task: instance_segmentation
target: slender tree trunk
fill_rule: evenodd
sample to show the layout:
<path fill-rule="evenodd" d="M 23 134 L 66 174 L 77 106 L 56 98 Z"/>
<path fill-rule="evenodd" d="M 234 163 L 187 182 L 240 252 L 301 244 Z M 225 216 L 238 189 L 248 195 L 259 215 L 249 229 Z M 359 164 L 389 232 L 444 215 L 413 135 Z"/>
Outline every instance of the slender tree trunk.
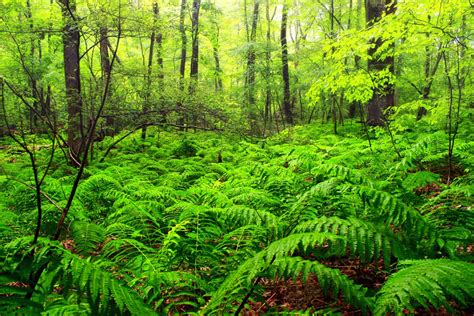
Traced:
<path fill-rule="evenodd" d="M 66 98 L 68 113 L 67 141 L 70 151 L 71 158 L 75 164 L 80 161 L 80 157 L 82 156 L 84 137 L 82 110 L 81 85 L 80 76 L 80 56 L 79 52 L 80 42 L 80 37 L 79 28 L 75 14 L 76 9 L 75 0 L 60 0 L 63 18 L 65 22 L 65 26 L 63 32 L 64 60 L 64 66 L 66 93 Z"/>
<path fill-rule="evenodd" d="M 178 126 L 183 126 L 185 122 L 185 114 L 183 108 L 183 102 L 181 101 L 184 97 L 184 80 L 186 67 L 187 49 L 187 37 L 185 27 L 186 8 L 187 4 L 187 0 L 181 0 L 180 15 L 180 19 L 179 28 L 181 36 L 181 48 L 180 69 L 180 73 L 179 86 L 181 93 L 180 99 L 177 103 L 176 108 L 179 117 L 178 122 Z"/>
<path fill-rule="evenodd" d="M 156 37 L 155 29 L 157 20 L 158 10 L 158 6 L 156 0 L 153 4 L 154 21 L 153 30 L 150 37 L 150 44 L 148 60 L 147 69 L 147 75 L 146 75 L 144 91 L 145 91 L 144 97 L 143 110 L 143 114 L 146 118 L 150 109 L 149 103 L 150 101 L 151 90 L 152 72 L 153 67 L 154 45 L 156 40 L 155 35 Z M 141 137 L 143 141 L 146 139 L 147 131 L 147 123 L 145 118 L 145 124 L 143 125 Z"/>
<path fill-rule="evenodd" d="M 333 133 L 337 135 L 337 104 L 336 97 L 337 97 L 335 92 L 331 92 L 330 96 L 331 102 L 331 108 L 333 124 Z M 329 36 L 333 41 L 335 38 L 335 29 L 334 25 L 335 19 L 335 13 L 334 0 L 331 0 L 330 5 L 330 32 Z M 333 53 L 334 51 L 334 46 L 332 49 Z"/>
<path fill-rule="evenodd" d="M 297 74 L 299 65 L 300 43 L 302 38 L 303 37 L 301 23 L 299 19 L 300 13 L 299 9 L 301 4 L 297 0 L 295 4 L 296 8 L 296 13 L 295 11 L 296 18 L 294 30 L 295 30 L 294 43 L 295 43 L 294 64 L 294 73 Z M 299 114 L 299 118 L 301 122 L 303 122 L 304 116 L 304 112 L 303 105 L 301 97 L 301 91 L 299 85 L 300 85 L 298 76 L 294 76 L 294 86 L 292 100 L 292 107 L 295 108 L 295 105 L 300 104 Z"/>
<path fill-rule="evenodd" d="M 271 130 L 271 110 L 272 102 L 271 83 L 270 85 L 271 77 L 271 53 L 270 49 L 271 41 L 271 23 L 272 19 L 270 16 L 270 5 L 269 0 L 266 0 L 266 18 L 267 22 L 266 39 L 266 50 L 265 55 L 266 73 L 266 89 L 265 98 L 264 121 L 264 134 L 268 128 Z"/>
<path fill-rule="evenodd" d="M 220 29 L 218 24 L 216 23 L 215 27 L 216 27 L 215 41 L 213 43 L 213 54 L 215 65 L 215 89 L 217 93 L 223 89 L 222 74 L 222 69 L 220 65 L 219 49 L 219 45 Z"/>
<path fill-rule="evenodd" d="M 430 99 L 431 88 L 434 80 L 434 77 L 439 67 L 442 57 L 442 53 L 443 51 L 440 44 L 436 58 L 433 64 L 433 53 L 428 46 L 425 50 L 426 53 L 425 58 L 424 69 L 424 73 L 425 77 L 424 80 L 424 84 L 420 91 L 422 98 L 426 101 Z M 427 108 L 420 106 L 417 113 L 417 120 L 419 120 L 428 113 Z"/>
<path fill-rule="evenodd" d="M 103 85 L 105 86 L 105 83 L 106 79 L 110 74 L 110 68 L 111 68 L 109 55 L 108 52 L 108 43 L 107 45 L 108 37 L 108 31 L 107 27 L 103 26 L 100 29 L 100 53 L 102 76 L 101 80 Z"/>
<path fill-rule="evenodd" d="M 193 0 L 192 9 L 192 46 L 192 52 L 190 68 L 190 79 L 189 92 L 191 97 L 193 97 L 196 91 L 198 82 L 199 74 L 199 16 L 200 10 L 201 0 Z M 191 114 L 193 126 L 197 127 L 197 114 L 194 108 Z M 196 128 L 193 130 L 196 131 Z"/>
<path fill-rule="evenodd" d="M 190 84 L 191 92 L 194 92 L 194 88 L 195 88 L 194 84 L 197 82 L 199 73 L 199 22 L 200 4 L 201 0 L 193 0 L 192 11 L 192 52 L 190 70 L 191 86 Z"/>
<path fill-rule="evenodd" d="M 258 24 L 260 0 L 255 0 L 254 4 L 250 34 L 248 34 L 249 44 L 247 55 L 246 87 L 246 94 L 247 112 L 249 120 L 250 129 L 252 134 L 258 134 L 258 129 L 256 113 L 257 113 L 256 105 L 255 90 L 256 72 L 255 68 L 256 56 L 255 48 L 257 28 Z M 247 16 L 246 19 L 247 22 Z"/>
<path fill-rule="evenodd" d="M 158 22 L 156 38 L 157 54 L 158 76 L 158 81 L 159 105 L 160 121 L 164 124 L 167 120 L 167 116 L 166 109 L 163 107 L 165 106 L 163 90 L 164 72 L 163 48 L 163 41 L 162 22 L 160 16 L 160 10 L 158 4 L 156 4 L 156 10 L 155 17 Z"/>
<path fill-rule="evenodd" d="M 392 85 L 386 82 L 383 89 L 374 88 L 372 99 L 369 102 L 367 108 L 367 124 L 373 126 L 383 126 L 385 123 L 383 114 L 383 110 L 394 105 L 395 104 L 394 89 Z M 366 0 L 366 21 L 369 26 L 373 26 L 385 14 L 391 14 L 395 11 L 396 1 L 388 0 Z M 394 74 L 394 57 L 389 55 L 382 60 L 375 58 L 371 58 L 368 63 L 368 68 L 370 72 L 379 72 L 388 67 L 390 72 Z M 377 52 L 383 44 L 383 41 L 380 37 L 372 40 L 373 47 L 369 48 L 369 55 L 375 57 Z"/>
<path fill-rule="evenodd" d="M 288 12 L 288 5 L 287 0 L 284 0 L 282 11 L 281 32 L 280 36 L 282 55 L 282 68 L 283 90 L 283 106 L 285 118 L 287 124 L 291 125 L 293 124 L 293 120 L 291 104 L 290 79 L 289 73 L 288 56 L 287 34 Z"/>
<path fill-rule="evenodd" d="M 215 71 L 216 75 L 215 82 L 215 88 L 216 92 L 222 91 L 223 87 L 222 77 L 221 76 L 222 70 L 220 65 L 220 61 L 218 48 L 219 47 L 215 46 L 213 48 L 213 53 L 215 64 Z"/>
<path fill-rule="evenodd" d="M 101 79 L 102 85 L 104 86 L 107 79 L 110 75 L 111 68 L 109 55 L 108 40 L 108 29 L 105 25 L 100 28 L 100 45 L 99 45 L 101 65 L 102 74 Z M 112 105 L 112 112 L 110 116 L 106 116 L 106 135 L 111 136 L 116 135 L 114 134 L 118 131 L 115 119 L 116 109 L 113 103 Z M 108 90 L 110 100 L 112 93 L 112 89 Z"/>

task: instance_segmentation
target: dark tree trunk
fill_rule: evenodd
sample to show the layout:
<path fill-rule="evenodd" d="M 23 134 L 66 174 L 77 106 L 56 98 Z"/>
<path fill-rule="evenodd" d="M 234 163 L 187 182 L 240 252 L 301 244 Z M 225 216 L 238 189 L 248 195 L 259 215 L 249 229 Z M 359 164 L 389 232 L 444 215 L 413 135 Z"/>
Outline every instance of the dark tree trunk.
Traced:
<path fill-rule="evenodd" d="M 167 116 L 166 111 L 164 108 L 164 101 L 163 88 L 164 72 L 163 49 L 163 39 L 162 26 L 160 16 L 159 6 L 157 4 L 155 16 L 158 21 L 158 25 L 156 38 L 157 52 L 158 77 L 158 79 L 159 106 L 160 120 L 164 124 L 167 120 Z"/>
<path fill-rule="evenodd" d="M 213 52 L 215 64 L 215 70 L 216 74 L 215 83 L 215 88 L 217 92 L 222 90 L 223 86 L 222 80 L 221 76 L 222 70 L 220 66 L 220 61 L 218 47 L 216 44 L 213 48 Z"/>
<path fill-rule="evenodd" d="M 74 0 L 60 0 L 63 18 L 65 22 L 65 26 L 63 32 L 64 60 L 65 83 L 66 89 L 66 97 L 68 113 L 68 117 L 67 140 L 72 159 L 77 163 L 82 155 L 84 138 L 82 111 L 81 85 L 80 78 L 80 56 L 79 52 L 80 42 L 80 37 L 79 28 L 75 14 L 76 8 Z"/>
<path fill-rule="evenodd" d="M 272 102 L 271 83 L 270 85 L 271 77 L 271 53 L 270 49 L 271 41 L 271 23 L 272 19 L 270 15 L 270 5 L 269 0 L 266 0 L 266 18 L 267 22 L 266 39 L 266 50 L 265 54 L 266 70 L 265 74 L 266 78 L 265 109 L 264 107 L 264 132 L 266 132 L 267 128 L 271 130 L 271 108 Z"/>
<path fill-rule="evenodd" d="M 156 39 L 155 28 L 157 20 L 158 9 L 157 2 L 153 2 L 154 23 L 153 30 L 150 37 L 150 44 L 148 60 L 147 69 L 147 74 L 145 80 L 145 85 L 144 90 L 145 92 L 144 96 L 143 111 L 143 115 L 145 119 L 148 115 L 150 108 L 150 102 L 152 71 L 153 66 L 154 46 Z M 147 123 L 146 118 L 142 129 L 141 139 L 146 140 L 147 130 Z"/>
<path fill-rule="evenodd" d="M 187 54 L 187 38 L 185 28 L 185 22 L 186 10 L 187 0 L 182 0 L 181 2 L 180 15 L 180 21 L 179 28 L 181 36 L 181 52 L 180 67 L 180 71 L 181 83 L 184 78 L 185 74 L 185 70 Z"/>
<path fill-rule="evenodd" d="M 187 49 L 187 37 L 185 27 L 186 8 L 187 4 L 187 0 L 181 0 L 179 29 L 181 37 L 181 49 L 180 68 L 180 72 L 179 87 L 181 91 L 181 95 L 176 105 L 176 110 L 179 118 L 178 123 L 179 126 L 184 126 L 185 120 L 185 114 L 183 110 L 183 104 L 181 100 L 184 96 L 184 80 L 186 67 Z"/>
<path fill-rule="evenodd" d="M 384 109 L 395 105 L 395 101 L 394 90 L 393 86 L 386 81 L 382 89 L 378 88 L 374 88 L 373 95 L 367 106 L 367 124 L 373 126 L 383 126 L 385 122 L 383 113 Z M 390 14 L 394 12 L 396 8 L 396 1 L 388 0 L 366 0 L 366 20 L 368 25 L 371 26 L 375 23 L 380 20 L 384 13 L 386 14 Z M 368 70 L 371 72 L 378 72 L 383 70 L 388 67 L 389 70 L 393 75 L 394 71 L 394 57 L 389 55 L 383 59 L 376 58 L 377 51 L 383 45 L 383 41 L 380 37 L 372 40 L 373 47 L 369 49 L 369 55 L 373 57 L 368 61 Z"/>
<path fill-rule="evenodd" d="M 110 64 L 110 60 L 108 52 L 108 31 L 107 27 L 104 26 L 100 28 L 100 52 L 101 62 L 102 76 L 102 80 L 104 84 L 106 79 L 110 74 L 111 65 Z"/>
<path fill-rule="evenodd" d="M 331 108 L 333 124 L 333 133 L 337 135 L 337 106 L 336 97 L 337 97 L 335 92 L 331 92 L 330 96 L 331 100 Z M 335 18 L 335 13 L 334 0 L 331 0 L 330 7 L 330 35 L 329 33 L 330 38 L 334 40 L 335 38 L 335 30 L 334 26 Z M 333 46 L 332 51 L 334 54 L 334 48 Z"/>
<path fill-rule="evenodd" d="M 256 55 L 255 49 L 256 35 L 258 23 L 259 13 L 259 0 L 255 0 L 252 18 L 252 23 L 249 37 L 249 46 L 247 54 L 247 61 L 246 84 L 246 101 L 248 105 L 248 113 L 249 121 L 252 133 L 257 133 L 256 110 L 255 87 L 256 73 L 255 69 Z"/>
<path fill-rule="evenodd" d="M 218 23 L 215 23 L 216 31 L 215 37 L 215 41 L 213 43 L 213 53 L 215 65 L 215 89 L 217 93 L 223 89 L 222 76 L 221 78 L 222 72 L 222 70 L 220 64 L 219 49 L 219 45 L 220 29 Z"/>
<path fill-rule="evenodd" d="M 283 107 L 285 118 L 287 124 L 293 124 L 293 120 L 291 104 L 290 81 L 289 73 L 288 58 L 287 32 L 288 12 L 288 5 L 287 0 L 285 0 L 282 10 L 281 32 L 280 36 L 282 55 L 282 66 L 283 92 Z"/>
<path fill-rule="evenodd" d="M 190 70 L 190 77 L 194 82 L 197 81 L 199 72 L 199 24 L 200 0 L 193 0 L 192 9 L 192 52 Z M 191 92 L 193 92 L 194 86 L 191 82 Z"/>
<path fill-rule="evenodd" d="M 197 86 L 199 74 L 199 14 L 200 10 L 201 0 L 193 0 L 191 21 L 192 25 L 191 32 L 192 30 L 192 52 L 190 68 L 190 79 L 189 92 L 191 97 L 193 97 Z M 197 114 L 195 110 L 192 110 L 191 117 L 192 123 L 196 128 L 197 124 Z"/>
<path fill-rule="evenodd" d="M 107 78 L 111 75 L 111 64 L 109 54 L 108 31 L 107 27 L 103 26 L 100 29 L 100 46 L 99 44 L 102 75 L 101 81 L 104 89 Z M 105 116 L 106 122 L 106 130 L 105 134 L 109 136 L 113 136 L 118 131 L 115 120 L 116 109 L 113 106 L 111 115 Z M 109 89 L 108 92 L 110 98 L 113 90 Z"/>
<path fill-rule="evenodd" d="M 421 95 L 424 100 L 429 100 L 430 98 L 431 89 L 434 78 L 442 58 L 442 50 L 440 45 L 434 64 L 432 62 L 433 56 L 432 52 L 428 46 L 425 50 L 426 52 L 424 68 L 424 73 L 425 77 L 424 84 L 420 91 Z M 426 108 L 422 106 L 420 106 L 417 113 L 417 120 L 420 120 L 423 116 L 427 115 L 428 112 Z"/>

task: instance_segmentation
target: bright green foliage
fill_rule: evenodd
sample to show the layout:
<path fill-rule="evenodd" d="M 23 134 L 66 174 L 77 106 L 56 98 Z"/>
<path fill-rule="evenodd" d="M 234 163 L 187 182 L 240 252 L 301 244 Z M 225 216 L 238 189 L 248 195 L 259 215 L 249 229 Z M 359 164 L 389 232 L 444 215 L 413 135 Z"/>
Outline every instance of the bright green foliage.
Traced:
<path fill-rule="evenodd" d="M 118 145 L 102 164 L 92 160 L 81 183 L 59 243 L 48 240 L 59 215 L 58 210 L 45 199 L 42 235 L 37 245 L 31 246 L 36 211 L 29 194 L 31 189 L 5 176 L 0 182 L 2 207 L 0 226 L 1 291 L 12 296 L 0 295 L 3 310 L 12 310 L 20 306 L 26 311 L 48 315 L 75 313 L 108 315 L 112 314 L 189 313 L 213 314 L 234 313 L 240 304 L 249 309 L 252 302 L 263 302 L 267 283 L 273 280 L 318 281 L 329 305 L 321 313 L 339 312 L 333 303 L 341 299 L 355 308 L 380 315 L 414 309 L 445 308 L 455 311 L 472 308 L 472 254 L 468 250 L 474 239 L 472 235 L 472 180 L 468 171 L 472 168 L 472 145 L 461 146 L 454 153 L 465 172 L 449 186 L 441 182 L 443 174 L 437 169 L 444 161 L 438 157 L 440 134 L 394 134 L 403 159 L 397 159 L 388 136 L 381 131 L 369 150 L 367 142 L 354 127 L 346 127 L 344 136 L 322 135 L 326 126 L 305 126 L 275 135 L 264 143 L 211 133 L 187 133 L 185 140 L 179 134 L 160 131 L 149 136 L 148 145 L 143 144 L 138 133 Z M 378 273 L 388 274 L 388 280 L 378 288 L 365 286 L 339 268 L 327 265 L 334 260 L 356 265 L 361 269 L 378 266 Z M 42 189 L 62 207 L 73 179 L 66 167 L 56 169 Z M 26 287 L 14 287 L 15 282 L 28 282 L 29 274 L 44 269 L 31 300 L 25 301 Z M 21 171 L 27 162 L 23 155 L 17 153 L 15 162 L 4 163 L 7 176 L 17 169 L 22 180 L 27 182 L 32 175 Z M 196 155 L 176 154 L 184 141 L 194 145 Z M 422 192 L 426 187 L 440 190 L 435 196 Z M 466 134 L 460 134 L 459 143 L 468 144 Z M 281 307 L 272 307 L 269 312 L 283 311 Z M 29 256 L 32 246 L 37 250 L 34 257 Z M 223 161 L 217 161 L 219 151 Z"/>
<path fill-rule="evenodd" d="M 333 297 L 337 297 L 341 292 L 347 302 L 351 302 L 362 310 L 363 313 L 367 313 L 373 306 L 373 300 L 367 294 L 367 289 L 360 285 L 356 284 L 338 270 L 329 268 L 322 264 L 316 261 L 303 260 L 297 257 L 287 257 L 287 258 L 276 260 L 274 264 L 276 268 L 276 275 L 280 277 L 295 278 L 301 275 L 302 281 L 305 282 L 310 274 L 314 274 L 318 279 L 318 281 L 325 293 L 331 293 Z"/>
<path fill-rule="evenodd" d="M 45 269 L 41 276 L 37 296 L 30 302 L 21 297 L 26 294 L 25 288 L 6 292 L 14 295 L 2 297 L 2 313 L 12 312 L 37 313 L 45 311 L 47 315 L 53 315 L 62 314 L 74 310 L 80 313 L 93 314 L 124 314 L 127 310 L 134 314 L 150 313 L 150 308 L 142 302 L 136 292 L 126 286 L 120 281 L 116 279 L 117 276 L 105 270 L 101 261 L 92 261 L 92 257 L 85 259 L 66 251 L 60 244 L 41 238 L 40 243 L 41 248 L 32 260 L 29 256 L 23 257 L 18 261 L 13 258 L 8 259 L 2 273 L 8 273 L 7 267 L 14 267 L 10 277 L 12 281 L 19 267 L 31 266 L 31 271 Z M 31 242 L 30 238 L 21 238 L 8 243 L 5 247 L 13 257 L 21 255 L 21 250 L 32 251 L 27 245 Z M 62 286 L 61 291 L 54 290 L 59 282 Z M 19 305 L 27 304 L 19 309 Z M 17 273 L 24 273 L 19 269 Z M 87 301 L 86 305 L 80 301 Z"/>
<path fill-rule="evenodd" d="M 340 235 L 345 237 L 341 245 L 342 249 L 349 248 L 351 256 L 357 256 L 366 262 L 371 262 L 383 256 L 386 263 L 390 262 L 392 256 L 399 258 L 409 255 L 403 252 L 409 252 L 409 249 L 403 249 L 406 247 L 396 234 L 389 230 L 379 231 L 373 224 L 354 218 L 348 218 L 346 221 L 338 217 L 332 217 L 328 218 L 323 216 L 317 219 L 306 221 L 295 227 L 294 231 L 312 231 L 317 232 L 326 231 L 336 235 Z"/>
<path fill-rule="evenodd" d="M 474 284 L 466 280 L 474 280 L 474 266 L 469 263 L 443 259 L 437 260 L 426 260 L 404 261 L 400 261 L 401 270 L 392 275 L 384 285 L 377 295 L 375 315 L 384 315 L 388 312 L 392 312 L 398 315 L 402 315 L 405 308 L 412 312 L 415 307 L 421 307 L 428 308 L 432 306 L 438 309 L 443 306 L 450 310 L 449 301 L 454 300 L 463 306 L 471 305 L 474 298 Z"/>

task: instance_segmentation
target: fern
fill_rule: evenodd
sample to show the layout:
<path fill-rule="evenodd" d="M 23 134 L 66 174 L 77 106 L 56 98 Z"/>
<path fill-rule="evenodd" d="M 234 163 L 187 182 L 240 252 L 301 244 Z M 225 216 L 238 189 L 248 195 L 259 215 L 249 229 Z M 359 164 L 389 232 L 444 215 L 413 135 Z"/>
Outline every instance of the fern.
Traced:
<path fill-rule="evenodd" d="M 272 266 L 274 261 L 285 257 L 290 256 L 298 250 L 304 251 L 316 246 L 325 247 L 328 243 L 332 243 L 341 238 L 331 234 L 309 233 L 303 233 L 299 234 L 294 234 L 282 239 L 280 239 L 270 244 L 267 248 L 248 259 L 227 277 L 216 292 L 212 295 L 211 300 L 204 310 L 205 314 L 217 310 L 225 310 L 227 306 L 239 298 L 243 297 L 245 292 L 250 286 L 256 277 Z"/>
<path fill-rule="evenodd" d="M 78 221 L 72 223 L 71 230 L 72 236 L 76 249 L 81 254 L 89 254 L 96 250 L 99 244 L 105 241 L 105 231 L 102 227 L 92 223 L 82 222 L 76 222 Z"/>
<path fill-rule="evenodd" d="M 413 254 L 412 250 L 403 245 L 403 243 L 392 231 L 384 229 L 376 229 L 376 227 L 368 222 L 353 218 L 349 218 L 345 220 L 337 217 L 322 217 L 320 218 L 302 223 L 294 228 L 293 232 L 303 232 L 330 233 L 345 237 L 342 243 L 342 247 L 349 250 L 352 256 L 358 255 L 364 262 L 375 261 L 382 255 L 384 259 L 386 266 L 388 266 L 392 256 L 399 258 L 408 257 L 408 254 Z"/>
<path fill-rule="evenodd" d="M 388 312 L 392 312 L 398 315 L 404 314 L 404 310 L 414 311 L 415 308 L 420 307 L 427 309 L 432 306 L 437 309 L 444 307 L 451 311 L 450 301 L 453 300 L 464 307 L 472 306 L 474 297 L 474 285 L 471 280 L 474 280 L 474 265 L 470 263 L 455 261 L 444 259 L 432 260 L 404 261 L 400 262 L 401 270 L 390 276 L 388 280 L 377 295 L 375 315 L 384 315 Z"/>
<path fill-rule="evenodd" d="M 360 285 L 356 284 L 345 275 L 338 270 L 330 268 L 316 261 L 304 260 L 298 257 L 288 257 L 276 260 L 273 264 L 274 268 L 273 277 L 283 277 L 296 279 L 301 276 L 301 281 L 306 282 L 310 275 L 313 274 L 317 277 L 319 284 L 326 295 L 330 293 L 336 299 L 341 292 L 344 297 L 345 301 L 361 309 L 364 315 L 373 308 L 374 304 L 373 299 L 369 298 L 367 293 L 367 289 Z"/>
<path fill-rule="evenodd" d="M 22 266 L 22 261 L 29 262 L 33 270 L 45 268 L 38 283 L 33 301 L 39 300 L 43 305 L 53 288 L 59 285 L 63 287 L 62 293 L 65 300 L 72 293 L 77 293 L 76 304 L 80 305 L 83 294 L 87 299 L 88 305 L 93 314 L 107 315 L 110 310 L 116 308 L 122 314 L 128 311 L 134 314 L 150 313 L 151 309 L 143 302 L 138 293 L 119 280 L 111 273 L 101 268 L 101 261 L 92 262 L 90 258 L 84 259 L 67 251 L 59 244 L 40 237 L 37 244 L 41 246 L 37 251 L 31 263 L 30 256 L 24 256 L 15 263 L 10 265 L 11 271 L 15 271 Z M 16 247 L 16 251 L 10 252 L 14 255 L 25 250 L 31 251 L 30 243 L 32 238 L 22 238 L 9 243 L 8 248 Z M 21 306 L 21 299 L 17 297 L 12 300 L 17 307 Z M 30 308 L 26 306 L 26 311 Z"/>

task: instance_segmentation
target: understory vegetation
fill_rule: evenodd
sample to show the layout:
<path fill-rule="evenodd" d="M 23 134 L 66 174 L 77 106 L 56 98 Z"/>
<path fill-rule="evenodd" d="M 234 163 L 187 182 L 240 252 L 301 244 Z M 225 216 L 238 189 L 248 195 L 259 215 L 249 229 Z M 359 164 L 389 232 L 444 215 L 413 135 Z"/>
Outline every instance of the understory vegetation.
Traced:
<path fill-rule="evenodd" d="M 37 208 L 29 159 L 12 140 L 4 139 L 1 155 L 0 202 L 0 314 L 82 315 L 223 314 L 253 312 L 257 314 L 272 312 L 337 314 L 348 313 L 381 315 L 415 313 L 469 314 L 473 312 L 474 292 L 473 239 L 474 213 L 472 208 L 474 145 L 469 129 L 460 132 L 454 152 L 451 179 L 447 179 L 446 151 L 447 135 L 419 124 L 416 132 L 390 133 L 378 127 L 365 131 L 347 121 L 337 135 L 328 135 L 328 125 L 300 126 L 288 129 L 267 139 L 257 139 L 231 134 L 208 132 L 187 133 L 153 128 L 144 142 L 138 131 L 112 148 L 104 159 L 100 159 L 115 139 L 109 136 L 94 149 L 97 157 L 86 168 L 61 234 L 57 240 L 53 237 L 57 222 L 74 182 L 75 167 L 62 163 L 63 157 L 55 155 L 42 187 L 42 215 L 41 232 L 35 244 L 32 228 L 37 222 Z M 37 144 L 33 151 L 39 166 L 47 165 L 50 149 L 39 136 L 31 136 Z M 34 290 L 28 284 L 36 278 Z"/>

